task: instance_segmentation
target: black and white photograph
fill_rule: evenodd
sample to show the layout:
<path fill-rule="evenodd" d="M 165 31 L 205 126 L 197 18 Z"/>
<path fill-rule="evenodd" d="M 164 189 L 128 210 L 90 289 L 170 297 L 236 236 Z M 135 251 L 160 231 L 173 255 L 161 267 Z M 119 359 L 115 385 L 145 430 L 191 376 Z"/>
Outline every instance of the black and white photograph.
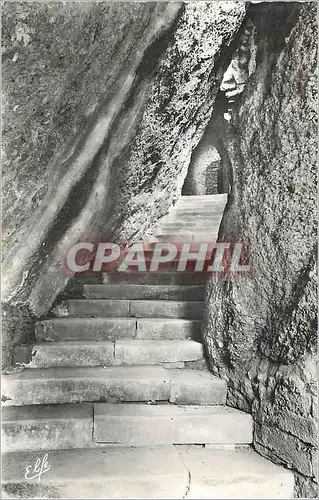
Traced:
<path fill-rule="evenodd" d="M 202 0 L 1 0 L 1 101 L 2 107 L 1 206 L 2 210 L 1 325 L 2 370 L 1 375 L 1 497 L 8 499 L 207 499 L 271 499 L 318 498 L 317 285 L 318 49 L 318 1 Z"/>

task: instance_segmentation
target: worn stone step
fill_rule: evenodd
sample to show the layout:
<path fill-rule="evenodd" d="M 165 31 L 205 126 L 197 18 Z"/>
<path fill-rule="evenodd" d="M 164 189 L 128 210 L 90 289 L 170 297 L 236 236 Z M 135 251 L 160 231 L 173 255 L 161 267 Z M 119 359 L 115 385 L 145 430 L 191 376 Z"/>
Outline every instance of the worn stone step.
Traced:
<path fill-rule="evenodd" d="M 158 242 L 172 242 L 176 244 L 177 243 L 191 243 L 193 240 L 193 232 L 190 232 L 186 233 L 185 231 L 173 232 L 164 232 L 157 228 L 155 228 L 154 231 L 154 236 Z"/>
<path fill-rule="evenodd" d="M 93 405 L 90 403 L 74 404 L 44 405 L 18 406 L 3 407 L 2 411 L 2 440 L 3 452 L 64 449 L 73 448 L 84 448 L 92 446 L 93 418 Z"/>
<path fill-rule="evenodd" d="M 94 299 L 86 299 L 88 300 L 81 299 L 67 300 L 68 315 L 74 317 L 130 317 L 130 300 Z"/>
<path fill-rule="evenodd" d="M 168 372 L 159 366 L 117 367 L 104 368 L 100 367 L 60 368 L 26 369 L 19 373 L 13 373 L 3 377 L 3 395 L 8 405 L 50 404 L 98 401 L 138 401 L 159 400 L 168 400 L 170 393 L 170 381 Z"/>
<path fill-rule="evenodd" d="M 68 450 L 53 450 L 48 453 L 47 460 L 50 469 L 43 473 L 39 481 L 37 477 L 27 480 L 24 476 L 27 464 L 34 465 L 39 456 L 39 452 L 7 453 L 2 456 L 2 486 L 5 497 L 10 498 L 121 498 L 203 499 L 256 498 L 262 499 L 271 498 L 293 499 L 294 476 L 291 472 L 266 460 L 251 450 L 219 450 L 203 448 L 203 446 L 165 445 L 159 446 L 127 447 L 123 446 L 105 446 L 94 449 Z M 39 459 L 43 460 L 44 454 Z"/>
<path fill-rule="evenodd" d="M 196 212 L 204 211 L 217 214 L 222 213 L 227 203 L 221 202 L 217 202 L 217 203 L 209 201 L 210 202 L 196 201 L 184 201 L 177 204 L 171 209 L 167 215 L 175 214 L 177 211 L 188 210 L 192 210 Z"/>
<path fill-rule="evenodd" d="M 173 363 L 199 360 L 203 358 L 203 349 L 202 344 L 191 340 L 137 340 L 123 340 L 99 342 L 76 341 L 60 342 L 46 342 L 34 345 L 32 359 L 28 367 L 33 368 L 46 368 L 58 366 L 64 367 L 89 366 L 108 366 L 131 365 L 155 365 L 163 363 Z"/>
<path fill-rule="evenodd" d="M 218 234 L 219 227 L 219 223 L 212 224 L 207 227 L 189 227 L 186 222 L 185 224 L 178 225 L 172 224 L 174 225 L 159 225 L 154 231 L 154 235 L 160 238 L 165 241 L 165 237 L 171 239 L 175 238 L 177 240 L 184 242 L 189 242 L 193 241 L 190 239 L 194 234 L 203 233 L 207 233 L 211 236 Z"/>
<path fill-rule="evenodd" d="M 2 398 L 6 405 L 57 404 L 81 402 L 90 402 L 155 401 L 168 401 L 184 404 L 224 404 L 226 396 L 226 383 L 207 372 L 200 372 L 189 369 L 165 369 L 159 366 L 118 366 L 105 368 L 97 367 L 65 368 L 45 368 L 25 369 L 20 372 L 16 372 L 2 377 Z"/>
<path fill-rule="evenodd" d="M 193 230 L 186 235 L 184 231 L 180 232 L 176 231 L 174 232 L 164 232 L 160 230 L 155 230 L 155 234 L 158 239 L 158 241 L 163 242 L 169 241 L 170 242 L 174 242 L 175 244 L 190 243 L 197 241 L 210 243 L 214 244 L 217 240 L 218 234 L 218 230 L 214 233 L 210 232 L 209 233 L 205 232 L 204 233 Z"/>
<path fill-rule="evenodd" d="M 224 394 L 223 389 L 226 389 L 226 382 L 214 377 L 209 371 L 200 371 L 185 369 L 181 370 L 177 369 L 169 369 L 170 383 L 170 402 L 178 404 L 199 404 L 203 405 L 220 404 L 225 404 Z M 221 386 L 220 382 L 224 382 L 224 388 Z"/>
<path fill-rule="evenodd" d="M 183 250 L 187 252 L 196 253 L 196 256 L 191 255 L 187 255 L 188 262 L 206 262 L 211 259 L 212 251 L 214 250 L 217 239 L 217 235 L 213 239 L 206 231 L 205 234 L 199 233 L 194 233 L 191 235 L 192 241 L 184 241 L 176 238 L 167 240 L 166 242 L 175 244 L 177 250 L 176 255 L 168 262 L 162 262 L 155 257 L 154 252 L 154 247 L 155 243 L 151 243 L 147 245 L 144 251 L 145 260 L 147 271 L 147 273 L 151 273 L 151 262 L 154 261 L 159 263 L 157 271 L 161 275 L 164 271 L 164 267 L 169 273 L 173 265 L 176 270 L 181 259 Z M 201 243 L 206 243 L 205 253 L 203 256 L 199 253 L 201 249 Z M 198 271 L 193 270 L 188 272 L 190 276 L 199 274 Z M 203 241 L 200 242 L 196 242 L 199 235 Z M 195 283 L 185 283 L 185 286 L 195 285 Z M 178 272 L 182 277 L 185 271 L 183 270 Z M 184 253 L 184 259 L 186 256 Z"/>
<path fill-rule="evenodd" d="M 158 273 L 158 272 L 149 273 L 151 272 L 140 272 L 122 273 L 118 272 L 114 273 L 103 273 L 103 280 L 104 284 L 120 284 L 126 283 L 144 285 L 195 285 L 204 285 L 207 279 L 207 276 L 193 273 L 195 274 L 187 273 L 189 274 L 172 272 L 171 271 Z"/>
<path fill-rule="evenodd" d="M 207 231 L 203 232 L 199 230 L 195 232 L 193 238 L 193 242 L 204 243 L 208 243 L 215 244 L 218 238 L 218 236 L 219 226 L 216 231 L 217 232 Z"/>
<path fill-rule="evenodd" d="M 141 300 L 143 299 L 154 300 L 188 300 L 195 300 L 197 301 L 204 300 L 204 294 L 205 288 L 201 285 L 188 286 L 172 285 L 171 286 L 159 285 L 113 284 L 107 285 L 84 285 L 84 297 L 93 299 L 95 298 Z"/>
<path fill-rule="evenodd" d="M 131 316 L 142 318 L 171 318 L 198 319 L 202 319 L 204 311 L 205 303 L 202 301 L 174 301 L 162 300 L 164 301 L 157 300 L 152 301 L 146 300 L 141 301 L 135 300 L 137 301 L 131 301 L 130 308 L 130 312 Z"/>
<path fill-rule="evenodd" d="M 132 301 L 124 300 L 94 299 L 77 299 L 67 301 L 68 315 L 74 317 L 143 317 L 166 318 L 176 318 L 201 319 L 203 315 L 204 305 L 204 301 L 178 301 L 136 300 Z"/>
<path fill-rule="evenodd" d="M 176 210 L 168 215 L 161 219 L 160 223 L 172 223 L 174 222 L 182 224 L 186 222 L 193 224 L 212 223 L 220 221 L 222 214 L 220 211 L 215 211 L 211 212 L 206 209 L 206 213 L 198 212 L 195 218 L 193 213 L 189 213 L 183 209 L 179 210 Z"/>
<path fill-rule="evenodd" d="M 161 232 L 161 234 L 165 234 L 166 231 L 170 234 L 177 233 L 181 231 L 186 233 L 193 232 L 207 231 L 211 233 L 217 233 L 220 225 L 220 220 L 214 221 L 208 221 L 204 220 L 191 222 L 187 221 L 183 221 L 179 222 L 175 220 L 171 221 L 166 221 L 161 223 L 157 228 L 157 232 Z"/>
<path fill-rule="evenodd" d="M 180 241 L 187 243 L 198 240 L 193 237 L 195 236 L 200 236 L 204 238 L 203 242 L 208 241 L 213 241 L 217 240 L 218 233 L 219 229 L 219 224 L 217 225 L 212 225 L 206 228 L 189 228 L 189 233 L 186 240 L 180 237 Z M 180 233 L 185 234 L 185 232 L 183 229 L 176 227 L 166 227 L 161 226 L 155 230 L 155 234 L 163 235 L 167 234 L 168 235 L 174 234 L 178 239 Z M 192 236 L 192 240 L 188 239 Z"/>
<path fill-rule="evenodd" d="M 194 195 L 186 196 L 182 196 L 175 205 L 174 208 L 179 207 L 186 207 L 211 206 L 215 207 L 218 206 L 222 207 L 227 204 L 228 194 L 221 194 L 219 195 L 208 195 L 198 196 Z"/>
<path fill-rule="evenodd" d="M 177 204 L 169 213 L 169 215 L 180 212 L 186 210 L 192 211 L 196 213 L 200 213 L 204 212 L 212 214 L 212 213 L 217 214 L 222 214 L 225 208 L 226 203 L 220 203 L 202 202 L 200 201 L 196 202 L 185 202 Z"/>
<path fill-rule="evenodd" d="M 200 244 L 193 241 L 194 237 L 198 233 L 192 232 L 190 235 L 192 239 L 191 241 L 184 241 L 175 235 L 173 236 L 164 235 L 161 243 L 173 243 L 177 249 L 176 256 L 171 260 L 167 263 L 164 264 L 169 267 L 170 263 L 174 263 L 179 261 L 182 250 L 186 251 L 195 252 L 199 252 L 201 248 Z M 158 241 L 149 241 L 144 243 L 144 250 L 145 260 L 149 262 L 155 259 L 154 250 L 158 243 Z M 207 243 L 207 253 L 210 252 L 210 255 L 215 247 L 217 236 L 212 242 L 210 237 Z M 197 276 L 197 272 L 193 272 L 189 275 L 195 277 Z M 148 266 L 146 274 L 152 274 Z M 205 236 L 207 236 L 207 232 L 205 232 Z M 205 257 L 206 261 L 207 259 L 206 255 Z"/>
<path fill-rule="evenodd" d="M 219 450 L 195 446 L 175 445 L 181 459 L 191 476 L 190 487 L 186 498 L 193 499 L 266 499 L 275 498 L 290 499 L 294 498 L 294 477 L 292 472 L 263 458 L 251 449 Z"/>
<path fill-rule="evenodd" d="M 64 317 L 45 320 L 37 322 L 35 326 L 35 335 L 37 341 L 64 341 L 79 340 L 96 341 L 111 340 L 121 338 L 131 338 L 136 336 L 136 320 L 133 318 L 78 318 Z"/>
<path fill-rule="evenodd" d="M 203 359 L 203 347 L 201 343 L 191 340 L 146 340 L 120 340 L 115 342 L 115 360 L 121 364 L 126 364 L 130 365 L 135 364 L 149 364 L 172 363 L 194 361 Z"/>
<path fill-rule="evenodd" d="M 94 441 L 104 443 L 114 443 L 132 446 L 170 444 L 203 444 L 207 443 L 224 444 L 248 444 L 252 442 L 252 418 L 249 414 L 224 406 L 187 406 L 165 405 L 109 404 L 94 404 L 94 430 L 93 437 Z"/>
<path fill-rule="evenodd" d="M 201 340 L 201 320 L 177 318 L 98 318 L 62 317 L 37 322 L 35 326 L 35 333 L 37 342 L 48 341 L 93 341 L 95 342 L 125 338 L 156 339 L 180 340 L 185 339 Z"/>
<path fill-rule="evenodd" d="M 220 406 L 178 406 L 171 404 L 162 405 L 97 403 L 94 407 L 94 435 L 93 431 L 93 403 L 75 404 L 12 406 L 2 408 L 2 448 L 3 452 L 64 449 L 73 448 L 85 448 L 95 446 L 98 442 L 119 443 L 131 445 L 186 443 L 201 443 L 222 444 L 251 442 L 251 416 L 228 407 Z"/>
<path fill-rule="evenodd" d="M 159 228 L 173 230 L 175 227 L 177 231 L 182 229 L 187 232 L 196 230 L 200 229 L 207 230 L 211 230 L 213 227 L 218 229 L 222 217 L 222 213 L 215 217 L 203 216 L 199 214 L 195 216 L 188 214 L 173 216 L 166 220 L 161 221 L 158 226 Z"/>
<path fill-rule="evenodd" d="M 228 193 L 216 193 L 214 194 L 183 194 L 183 195 L 179 197 L 178 202 L 188 200 L 201 200 L 220 201 L 227 199 L 228 195 Z"/>
<path fill-rule="evenodd" d="M 221 194 L 205 195 L 182 195 L 179 199 L 177 203 L 181 203 L 189 201 L 193 202 L 194 201 L 215 202 L 226 202 L 228 198 L 228 194 L 226 193 L 219 193 Z"/>
<path fill-rule="evenodd" d="M 169 339 L 174 340 L 191 339 L 201 342 L 201 331 L 202 321 L 200 320 L 179 319 L 163 318 L 137 318 L 137 325 L 136 338 L 141 339 Z"/>
<path fill-rule="evenodd" d="M 161 238 L 164 234 L 169 235 L 174 234 L 178 241 L 185 243 L 191 243 L 195 241 L 208 242 L 216 242 L 218 235 L 219 225 L 215 227 L 213 226 L 206 229 L 191 229 L 189 234 L 187 236 L 187 240 L 184 236 L 184 231 L 181 231 L 183 236 L 179 236 L 180 232 L 179 228 L 173 229 L 175 228 L 163 228 L 161 227 L 156 230 L 155 233 L 161 235 Z"/>
<path fill-rule="evenodd" d="M 188 479 L 188 474 L 174 446 L 128 448 L 111 446 L 94 449 L 50 451 L 47 457 L 50 469 L 41 476 L 41 480 L 26 480 L 24 476 L 26 465 L 34 464 L 40 453 L 7 453 L 3 459 L 2 482 L 4 493 L 7 497 L 11 495 L 15 498 L 115 498 L 134 498 L 138 499 L 147 498 L 182 498 L 187 489 Z M 43 459 L 44 453 L 39 458 Z"/>
<path fill-rule="evenodd" d="M 196 207 L 192 206 L 188 207 L 177 207 L 173 210 L 169 216 L 176 217 L 190 217 L 195 221 L 197 217 L 202 218 L 208 218 L 212 217 L 217 218 L 221 218 L 223 214 L 224 207 L 209 206 L 200 206 Z"/>

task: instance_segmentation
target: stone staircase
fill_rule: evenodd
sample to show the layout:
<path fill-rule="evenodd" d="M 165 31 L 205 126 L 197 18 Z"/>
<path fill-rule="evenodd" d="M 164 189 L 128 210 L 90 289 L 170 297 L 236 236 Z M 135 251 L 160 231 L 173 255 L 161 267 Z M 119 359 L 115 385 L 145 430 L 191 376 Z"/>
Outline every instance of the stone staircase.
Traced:
<path fill-rule="evenodd" d="M 2 443 L 4 452 L 2 460 L 2 486 L 4 498 L 293 498 L 293 477 L 292 473 L 264 459 L 251 449 L 253 425 L 251 415 L 226 406 L 226 382 L 215 377 L 208 371 L 201 341 L 201 320 L 204 309 L 204 276 L 200 274 L 178 274 L 173 266 L 160 273 L 106 273 L 101 284 L 86 284 L 83 288 L 83 299 L 68 299 L 66 315 L 39 321 L 36 326 L 36 342 L 32 350 L 32 359 L 28 366 L 3 376 Z M 154 238 L 167 236 L 181 239 L 185 235 L 192 241 L 200 241 L 201 236 L 216 238 L 226 198 L 222 196 L 204 197 L 183 197 L 160 223 Z M 50 467 L 39 476 L 33 470 L 38 459 L 46 461 Z"/>
<path fill-rule="evenodd" d="M 169 238 L 186 242 L 213 242 L 217 239 L 218 231 L 223 212 L 227 201 L 227 194 L 219 194 L 217 195 L 204 195 L 200 196 L 194 195 L 186 196 L 182 196 L 175 205 L 171 207 L 167 215 L 160 220 L 158 225 L 153 234 L 157 240 L 165 239 L 166 242 Z"/>

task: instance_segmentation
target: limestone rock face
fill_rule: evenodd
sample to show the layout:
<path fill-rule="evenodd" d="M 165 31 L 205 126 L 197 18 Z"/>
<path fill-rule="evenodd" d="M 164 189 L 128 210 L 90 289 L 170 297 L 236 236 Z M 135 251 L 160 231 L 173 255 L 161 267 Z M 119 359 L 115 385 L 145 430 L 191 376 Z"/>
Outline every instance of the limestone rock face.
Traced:
<path fill-rule="evenodd" d="M 212 370 L 227 380 L 229 385 L 228 404 L 252 412 L 256 423 L 254 440 L 257 451 L 295 470 L 296 491 L 299 496 L 314 497 L 316 486 L 316 383 L 315 366 L 316 332 L 316 272 L 315 268 L 316 226 L 316 168 L 317 146 L 316 111 L 316 69 L 317 61 L 316 4 L 287 4 L 283 12 L 274 4 L 268 4 L 257 28 L 257 64 L 255 73 L 249 79 L 229 125 L 225 130 L 223 144 L 228 154 L 231 168 L 232 188 L 220 230 L 220 238 L 245 243 L 248 249 L 251 272 L 249 277 L 234 276 L 225 279 L 211 278 L 207 292 L 208 305 L 205 332 L 205 339 Z M 273 24 L 276 20 L 280 23 L 281 28 Z"/>
<path fill-rule="evenodd" d="M 145 229 L 166 211 L 180 192 L 192 150 L 197 143 L 210 116 L 227 57 L 223 64 L 217 64 L 219 54 L 227 48 L 239 28 L 245 13 L 244 2 L 180 3 L 110 3 L 80 2 L 52 4 L 48 3 L 16 3 L 6 2 L 3 11 L 4 77 L 4 139 L 5 153 L 4 176 L 4 262 L 3 294 L 8 304 L 24 303 L 37 316 L 45 314 L 67 279 L 61 263 L 72 243 L 86 237 L 112 238 L 124 243 L 142 236 Z"/>

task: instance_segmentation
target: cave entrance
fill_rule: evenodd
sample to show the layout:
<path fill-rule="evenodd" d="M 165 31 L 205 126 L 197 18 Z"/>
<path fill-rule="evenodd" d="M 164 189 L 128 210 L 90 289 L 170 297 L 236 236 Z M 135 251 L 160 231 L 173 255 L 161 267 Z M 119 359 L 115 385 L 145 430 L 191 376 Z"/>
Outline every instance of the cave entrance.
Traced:
<path fill-rule="evenodd" d="M 182 196 L 195 195 L 212 195 L 216 194 L 229 193 L 231 185 L 229 162 L 223 143 L 224 132 L 227 125 L 225 114 L 228 110 L 228 103 L 226 98 L 224 92 L 219 92 L 215 104 L 215 108 L 212 116 L 197 146 L 193 152 L 182 190 Z"/>

